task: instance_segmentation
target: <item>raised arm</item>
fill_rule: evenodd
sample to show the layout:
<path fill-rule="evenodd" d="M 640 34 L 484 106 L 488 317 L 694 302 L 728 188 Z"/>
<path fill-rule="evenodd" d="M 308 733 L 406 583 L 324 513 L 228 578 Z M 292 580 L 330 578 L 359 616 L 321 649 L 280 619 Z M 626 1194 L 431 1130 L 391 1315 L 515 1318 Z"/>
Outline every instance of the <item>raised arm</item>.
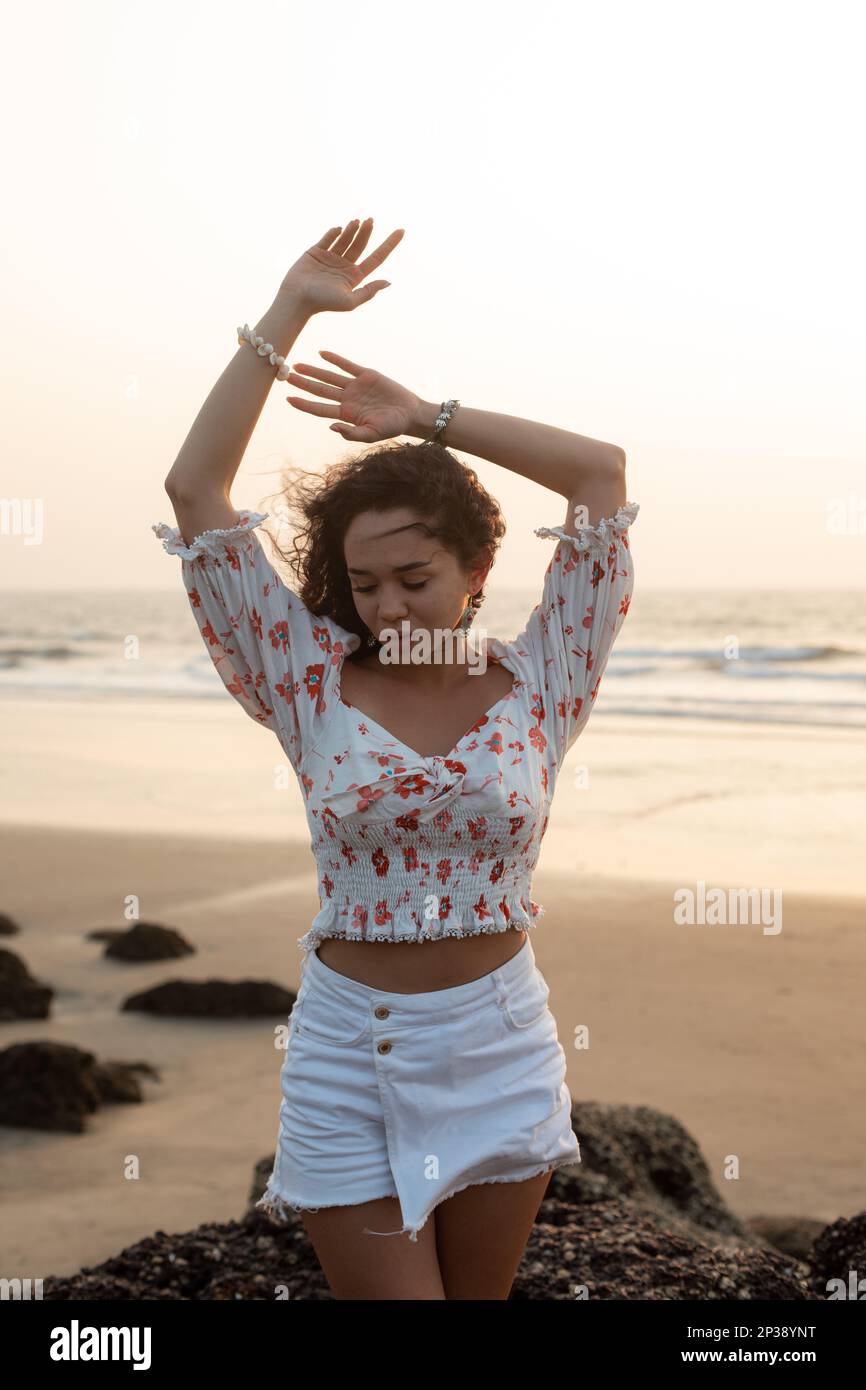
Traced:
<path fill-rule="evenodd" d="M 565 529 L 574 535 L 575 509 L 586 509 L 575 518 L 580 525 L 596 525 L 601 521 L 614 516 L 618 508 L 626 502 L 625 453 L 619 446 L 538 422 L 460 405 L 440 436 L 444 446 L 484 458 L 559 493 L 569 500 Z M 440 406 L 423 401 L 408 433 L 422 438 L 431 435 Z"/>
<path fill-rule="evenodd" d="M 594 525 L 613 516 L 626 499 L 624 451 L 616 445 L 529 420 L 460 405 L 439 438 L 444 445 L 487 459 L 559 493 L 570 501 L 565 523 L 570 535 L 572 524 Z M 335 421 L 330 427 L 347 438 L 371 442 L 403 434 L 423 438 L 431 436 L 440 407 L 424 400 L 392 379 L 327 349 L 318 353 L 330 365 L 327 369 L 315 364 L 297 363 L 287 380 L 324 399 L 325 403 L 289 396 L 289 402 L 302 411 Z"/>
<path fill-rule="evenodd" d="M 239 347 L 205 400 L 165 481 L 182 536 L 188 545 L 201 533 L 233 526 L 238 515 L 229 498 L 230 488 L 277 373 L 269 358 L 244 344 Z M 325 310 L 349 311 L 372 297 L 389 282 L 377 280 L 357 289 L 361 281 L 382 263 L 403 236 L 403 228 L 392 233 L 374 252 L 356 264 L 372 233 L 373 219 L 368 217 L 362 225 L 354 218 L 345 228 L 333 227 L 301 256 L 286 275 L 271 306 L 252 331 L 273 346 L 274 353 L 286 358 L 301 330 L 312 315 Z"/>

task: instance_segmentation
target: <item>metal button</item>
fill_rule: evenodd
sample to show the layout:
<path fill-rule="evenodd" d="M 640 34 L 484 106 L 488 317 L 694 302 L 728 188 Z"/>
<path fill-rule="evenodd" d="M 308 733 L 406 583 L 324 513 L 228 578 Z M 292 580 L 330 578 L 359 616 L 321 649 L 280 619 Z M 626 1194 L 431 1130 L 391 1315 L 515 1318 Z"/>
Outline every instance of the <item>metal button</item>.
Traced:
<path fill-rule="evenodd" d="M 386 1054 L 390 1052 L 392 1045 L 389 1041 L 383 1041 L 378 1044 L 377 1050 L 381 1054 Z"/>
<path fill-rule="evenodd" d="M 384 1019 L 388 1017 L 391 1011 L 385 1006 L 378 1006 L 375 1010 L 375 1018 Z"/>

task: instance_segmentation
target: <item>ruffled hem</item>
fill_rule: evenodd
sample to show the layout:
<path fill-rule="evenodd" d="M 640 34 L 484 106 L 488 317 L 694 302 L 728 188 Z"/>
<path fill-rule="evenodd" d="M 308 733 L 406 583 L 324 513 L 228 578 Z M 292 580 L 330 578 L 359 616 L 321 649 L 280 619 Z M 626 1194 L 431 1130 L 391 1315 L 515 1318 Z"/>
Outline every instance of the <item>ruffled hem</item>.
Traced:
<path fill-rule="evenodd" d="M 542 538 L 553 537 L 570 543 L 579 549 L 606 548 L 612 536 L 622 534 L 636 518 L 640 509 L 639 504 L 629 502 L 618 508 L 614 517 L 603 519 L 595 526 L 583 526 L 577 528 L 577 535 L 572 535 L 561 526 L 535 528 L 534 534 Z"/>
<path fill-rule="evenodd" d="M 271 514 L 246 511 L 240 511 L 235 525 L 227 528 L 204 531 L 194 538 L 191 545 L 187 545 L 178 527 L 173 527 L 165 523 L 152 524 L 151 528 L 157 537 L 163 541 L 163 546 L 167 553 L 181 555 L 184 559 L 193 560 L 204 554 L 220 556 L 224 547 L 240 540 Z"/>
<path fill-rule="evenodd" d="M 446 937 L 462 938 L 483 934 L 500 933 L 516 927 L 530 931 L 545 914 L 544 906 L 530 901 L 532 915 L 528 916 L 519 904 L 513 910 L 508 902 L 510 916 L 506 918 L 497 903 L 495 919 L 491 922 L 468 926 L 460 923 L 445 924 L 429 923 L 420 929 L 411 919 L 408 923 L 392 922 L 386 926 L 351 929 L 342 924 L 336 904 L 331 900 L 314 919 L 309 930 L 296 941 L 305 955 L 313 951 L 324 939 L 331 938 L 365 942 L 384 942 L 389 944 L 442 939 Z"/>

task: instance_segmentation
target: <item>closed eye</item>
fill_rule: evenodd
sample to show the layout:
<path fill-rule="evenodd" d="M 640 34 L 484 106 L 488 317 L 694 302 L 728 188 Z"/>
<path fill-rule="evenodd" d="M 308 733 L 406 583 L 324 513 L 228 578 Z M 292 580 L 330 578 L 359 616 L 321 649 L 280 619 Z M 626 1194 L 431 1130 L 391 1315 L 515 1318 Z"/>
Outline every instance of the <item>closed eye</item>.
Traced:
<path fill-rule="evenodd" d="M 419 590 L 425 587 L 427 582 L 426 580 L 416 584 L 403 583 L 405 588 L 414 591 Z M 375 586 L 369 586 L 364 588 L 355 587 L 352 592 L 361 593 L 365 593 L 372 592 Z"/>

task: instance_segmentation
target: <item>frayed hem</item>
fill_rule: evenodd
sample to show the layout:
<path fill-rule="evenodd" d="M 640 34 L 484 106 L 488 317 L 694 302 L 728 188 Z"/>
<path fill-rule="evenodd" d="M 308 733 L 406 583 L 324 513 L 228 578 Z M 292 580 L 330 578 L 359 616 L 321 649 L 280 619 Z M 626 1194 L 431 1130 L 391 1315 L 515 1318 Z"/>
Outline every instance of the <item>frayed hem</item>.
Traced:
<path fill-rule="evenodd" d="M 487 1184 L 524 1181 L 546 1172 L 552 1172 L 561 1167 L 574 1165 L 582 1161 L 578 1146 L 578 1153 L 576 1157 L 563 1158 L 552 1163 L 546 1163 L 530 1171 L 515 1175 L 499 1176 L 470 1180 L 450 1190 L 436 1201 L 418 1224 L 406 1223 L 399 1230 L 391 1232 L 377 1232 L 364 1227 L 364 1233 L 379 1236 L 391 1236 L 408 1234 L 410 1241 L 417 1243 L 419 1231 L 423 1229 L 433 1212 L 444 1202 L 468 1188 Z"/>
<path fill-rule="evenodd" d="M 309 1206 L 295 1203 L 275 1192 L 267 1190 L 254 1205 L 254 1209 L 266 1216 L 275 1224 L 285 1224 L 291 1221 L 290 1212 L 302 1213 L 307 1212 L 314 1213 L 339 1207 L 355 1206 L 361 1204 L 357 1201 L 349 1203 L 333 1203 L 322 1206 Z M 373 1197 L 361 1199 L 362 1202 L 377 1200 L 385 1197 L 398 1199 L 398 1193 L 391 1191 Z"/>

